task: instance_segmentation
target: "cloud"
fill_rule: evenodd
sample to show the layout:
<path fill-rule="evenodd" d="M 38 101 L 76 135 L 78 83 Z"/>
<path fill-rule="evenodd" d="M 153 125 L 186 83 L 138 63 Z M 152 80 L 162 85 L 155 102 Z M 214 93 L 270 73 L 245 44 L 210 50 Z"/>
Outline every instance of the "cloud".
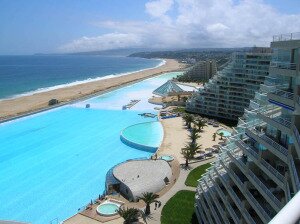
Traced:
<path fill-rule="evenodd" d="M 101 28 L 105 28 L 112 31 L 110 33 L 94 37 L 83 37 L 66 44 L 59 49 L 66 51 L 93 50 L 134 47 L 161 48 L 190 48 L 213 47 L 234 47 L 251 46 L 255 45 L 260 46 L 268 46 L 273 34 L 274 35 L 282 33 L 297 32 L 300 26 L 300 14 L 285 14 L 275 10 L 272 6 L 265 3 L 261 0 L 241 0 L 237 2 L 232 0 L 156 0 L 145 3 L 145 11 L 151 18 L 146 21 L 101 21 L 95 24 Z"/>
<path fill-rule="evenodd" d="M 173 0 L 158 0 L 154 1 L 151 1 L 145 4 L 146 12 L 152 16 L 155 17 L 160 17 L 165 16 L 165 15 L 172 7 L 174 3 Z"/>
<path fill-rule="evenodd" d="M 134 46 L 137 47 L 141 45 L 140 37 L 134 34 L 130 33 L 109 33 L 100 36 L 92 37 L 85 37 L 85 36 L 79 39 L 75 40 L 60 47 L 59 50 L 62 52 L 82 52 L 86 51 L 105 50 L 113 49 L 126 48 L 130 46 Z"/>

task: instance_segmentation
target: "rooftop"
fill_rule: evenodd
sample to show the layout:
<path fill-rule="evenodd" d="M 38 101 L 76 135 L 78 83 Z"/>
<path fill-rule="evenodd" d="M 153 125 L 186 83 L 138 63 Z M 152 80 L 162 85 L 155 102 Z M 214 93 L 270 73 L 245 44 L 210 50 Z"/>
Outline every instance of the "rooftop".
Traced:
<path fill-rule="evenodd" d="M 170 80 L 168 81 L 161 86 L 154 90 L 153 93 L 153 94 L 165 97 L 166 95 L 167 97 L 169 93 L 181 92 L 185 91 L 183 89 L 173 82 L 173 81 Z"/>
<path fill-rule="evenodd" d="M 147 192 L 151 192 L 155 193 L 160 191 L 164 187 L 166 186 L 165 180 L 166 176 L 170 181 L 172 177 L 172 170 L 170 166 L 167 161 L 161 160 L 135 160 L 133 161 L 129 161 L 125 163 L 120 164 L 119 166 L 115 167 L 113 171 L 113 175 L 120 181 L 130 189 L 134 198 L 140 197 L 143 193 Z"/>

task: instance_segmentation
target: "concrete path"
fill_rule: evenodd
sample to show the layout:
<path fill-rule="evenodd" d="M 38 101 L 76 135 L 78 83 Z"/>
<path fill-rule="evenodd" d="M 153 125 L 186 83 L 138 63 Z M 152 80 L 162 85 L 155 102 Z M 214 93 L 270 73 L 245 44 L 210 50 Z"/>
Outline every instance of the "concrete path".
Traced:
<path fill-rule="evenodd" d="M 193 187 L 189 187 L 185 185 L 185 181 L 190 171 L 195 168 L 199 166 L 204 164 L 213 162 L 216 159 L 212 158 L 210 159 L 190 164 L 190 168 L 189 170 L 181 169 L 179 177 L 177 181 L 171 189 L 161 197 L 160 196 L 159 201 L 161 201 L 161 207 L 154 210 L 154 204 L 151 205 L 151 210 L 152 214 L 151 215 L 151 219 L 147 220 L 147 223 L 152 224 L 156 224 L 161 223 L 160 219 L 162 210 L 167 201 L 179 191 L 182 190 L 187 190 L 194 191 L 197 189 Z"/>

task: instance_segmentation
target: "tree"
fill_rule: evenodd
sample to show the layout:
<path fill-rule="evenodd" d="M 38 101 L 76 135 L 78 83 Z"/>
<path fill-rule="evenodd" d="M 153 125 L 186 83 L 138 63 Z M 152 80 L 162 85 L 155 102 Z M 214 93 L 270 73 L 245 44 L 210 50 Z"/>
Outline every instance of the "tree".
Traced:
<path fill-rule="evenodd" d="M 204 126 L 207 126 L 205 121 L 201 120 L 203 119 L 198 118 L 198 119 L 194 121 L 194 125 L 197 127 L 199 132 L 203 129 Z"/>
<path fill-rule="evenodd" d="M 194 128 L 192 128 L 190 133 L 189 136 L 190 139 L 192 143 L 196 143 L 196 141 L 199 137 L 198 130 Z"/>
<path fill-rule="evenodd" d="M 217 134 L 215 132 L 213 135 L 213 141 L 215 141 Z"/>
<path fill-rule="evenodd" d="M 191 128 L 191 125 L 194 120 L 194 117 L 190 114 L 185 114 L 184 118 L 183 116 L 183 120 L 184 120 L 186 124 L 189 129 Z"/>
<path fill-rule="evenodd" d="M 123 224 L 131 224 L 137 222 L 138 222 L 139 219 L 141 216 L 146 223 L 146 220 L 144 212 L 138 209 L 134 208 L 126 208 L 120 207 L 118 211 L 118 213 L 124 220 Z"/>
<path fill-rule="evenodd" d="M 185 147 L 181 149 L 181 153 L 183 156 L 185 160 L 185 166 L 188 167 L 188 164 L 189 160 L 193 159 L 195 155 L 200 147 L 197 143 L 189 142 L 191 143 L 188 143 Z"/>
<path fill-rule="evenodd" d="M 156 200 L 159 196 L 158 195 L 151 192 L 146 192 L 141 195 L 143 196 L 138 198 L 146 203 L 145 215 L 149 215 L 151 213 L 150 209 L 150 205 L 155 202 L 160 203 L 158 202 L 160 201 Z"/>
<path fill-rule="evenodd" d="M 219 133 L 220 137 L 220 140 L 222 140 L 224 135 L 224 133 L 222 132 Z"/>

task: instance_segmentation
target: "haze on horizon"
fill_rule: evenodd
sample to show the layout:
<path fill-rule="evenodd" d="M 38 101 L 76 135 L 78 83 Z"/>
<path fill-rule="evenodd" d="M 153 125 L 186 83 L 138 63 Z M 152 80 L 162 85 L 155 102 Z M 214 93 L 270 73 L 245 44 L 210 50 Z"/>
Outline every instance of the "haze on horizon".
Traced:
<path fill-rule="evenodd" d="M 151 48 L 156 49 L 189 48 L 222 47 L 268 46 L 274 35 L 284 33 L 299 32 L 300 22 L 300 5 L 299 0 L 209 0 L 117 0 L 103 1 L 99 0 L 75 1 L 70 0 L 20 1 L 0 0 L 0 54 L 62 53 L 94 51 L 129 48 Z"/>

